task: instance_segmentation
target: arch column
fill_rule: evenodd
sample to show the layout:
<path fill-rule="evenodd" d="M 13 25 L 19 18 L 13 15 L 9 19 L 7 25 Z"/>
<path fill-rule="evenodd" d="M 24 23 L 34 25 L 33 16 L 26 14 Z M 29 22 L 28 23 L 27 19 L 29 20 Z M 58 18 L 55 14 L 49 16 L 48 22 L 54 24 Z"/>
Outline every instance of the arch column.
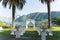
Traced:
<path fill-rule="evenodd" d="M 28 27 L 28 25 L 30 21 L 26 21 L 26 30 Z"/>
<path fill-rule="evenodd" d="M 33 20 L 29 19 L 31 20 L 26 20 L 26 30 L 28 28 L 28 24 L 31 22 L 32 22 L 34 27 L 32 28 L 35 28 L 35 20 Z"/>
<path fill-rule="evenodd" d="M 34 27 L 32 28 L 35 28 L 35 21 L 34 20 L 30 21 L 32 22 Z"/>

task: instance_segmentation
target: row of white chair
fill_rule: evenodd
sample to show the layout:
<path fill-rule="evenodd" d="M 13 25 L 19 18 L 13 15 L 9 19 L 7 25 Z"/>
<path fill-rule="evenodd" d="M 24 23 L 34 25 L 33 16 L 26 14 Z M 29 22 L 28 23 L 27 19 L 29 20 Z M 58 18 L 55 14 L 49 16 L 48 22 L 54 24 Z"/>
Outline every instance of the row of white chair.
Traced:
<path fill-rule="evenodd" d="M 19 28 L 19 29 L 15 31 L 16 38 L 20 38 L 22 34 L 23 35 L 25 32 L 26 28 L 22 27 L 23 28 Z"/>
<path fill-rule="evenodd" d="M 49 29 L 45 31 L 48 32 L 49 35 L 52 36 L 53 36 L 53 34 L 51 30 L 52 29 Z M 41 28 L 37 28 L 37 31 L 40 36 L 41 34 L 42 29 Z M 44 34 L 47 36 L 47 33 Z"/>

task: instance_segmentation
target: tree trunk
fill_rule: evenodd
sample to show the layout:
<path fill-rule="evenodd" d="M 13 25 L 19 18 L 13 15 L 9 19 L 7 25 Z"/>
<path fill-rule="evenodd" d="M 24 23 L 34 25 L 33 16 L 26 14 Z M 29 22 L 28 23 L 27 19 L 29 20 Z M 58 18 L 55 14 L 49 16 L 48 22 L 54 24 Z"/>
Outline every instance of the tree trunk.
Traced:
<path fill-rule="evenodd" d="M 48 32 L 50 36 L 54 36 L 53 35 L 51 28 L 52 28 L 51 25 L 51 18 L 50 7 L 50 2 L 47 2 L 47 6 L 48 12 L 48 30 L 49 28 Z"/>
<path fill-rule="evenodd" d="M 48 12 L 48 28 L 52 27 L 51 26 L 51 18 L 50 7 L 50 2 L 47 2 L 47 6 Z"/>
<path fill-rule="evenodd" d="M 15 23 L 15 5 L 12 5 L 12 33 L 10 34 L 14 35 L 14 30 L 15 26 L 14 21 Z"/>
<path fill-rule="evenodd" d="M 15 17 L 15 6 L 13 4 L 12 9 L 12 27 L 14 27 L 14 23 Z"/>

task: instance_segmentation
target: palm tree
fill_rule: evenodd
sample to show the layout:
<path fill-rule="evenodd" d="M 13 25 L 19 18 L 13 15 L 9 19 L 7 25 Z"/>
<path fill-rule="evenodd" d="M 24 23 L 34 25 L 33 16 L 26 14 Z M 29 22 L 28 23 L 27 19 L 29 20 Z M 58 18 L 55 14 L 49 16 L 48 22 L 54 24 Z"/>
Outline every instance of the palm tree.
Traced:
<path fill-rule="evenodd" d="M 12 6 L 12 28 L 14 31 L 14 26 L 15 14 L 16 8 L 21 9 L 22 11 L 23 6 L 24 6 L 26 1 L 24 0 L 3 0 L 2 3 L 2 4 L 5 8 L 8 4 L 10 9 Z"/>
<path fill-rule="evenodd" d="M 52 27 L 51 26 L 51 18 L 50 7 L 50 3 L 55 0 L 41 0 L 41 3 L 44 3 L 42 4 L 46 3 L 47 4 L 48 14 L 48 28 Z"/>
<path fill-rule="evenodd" d="M 50 7 L 50 3 L 55 0 L 41 0 L 41 3 L 44 3 L 42 4 L 46 3 L 47 4 L 48 14 L 48 30 L 49 28 L 48 32 L 50 36 L 53 36 L 51 29 L 51 18 Z"/>

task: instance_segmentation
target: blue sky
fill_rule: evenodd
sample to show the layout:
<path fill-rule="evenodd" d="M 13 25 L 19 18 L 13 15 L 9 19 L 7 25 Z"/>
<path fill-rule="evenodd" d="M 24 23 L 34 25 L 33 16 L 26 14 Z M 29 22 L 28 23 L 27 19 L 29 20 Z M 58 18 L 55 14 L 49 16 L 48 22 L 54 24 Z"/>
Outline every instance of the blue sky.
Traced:
<path fill-rule="evenodd" d="M 25 15 L 35 12 L 47 12 L 47 7 L 45 3 L 44 5 L 40 2 L 38 1 L 40 0 L 26 0 L 26 3 L 21 11 L 17 9 L 16 12 L 16 17 L 18 15 L 23 16 L 21 15 Z M 12 11 L 11 13 L 11 8 L 10 10 L 8 5 L 5 9 L 2 5 L 2 3 L 0 3 L 0 17 L 11 17 Z M 55 2 L 52 2 L 51 5 L 51 11 L 60 11 L 60 0 L 55 0 Z"/>

